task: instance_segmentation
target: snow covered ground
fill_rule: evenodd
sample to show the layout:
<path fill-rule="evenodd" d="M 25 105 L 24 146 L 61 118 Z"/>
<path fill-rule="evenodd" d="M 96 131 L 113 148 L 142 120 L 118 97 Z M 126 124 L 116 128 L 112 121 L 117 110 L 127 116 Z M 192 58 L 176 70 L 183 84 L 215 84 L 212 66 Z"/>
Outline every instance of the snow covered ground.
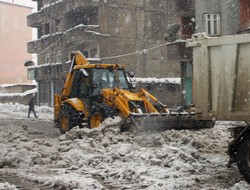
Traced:
<path fill-rule="evenodd" d="M 233 123 L 218 122 L 213 129 L 195 130 L 172 130 L 160 132 L 142 133 L 136 135 L 126 132 L 121 133 L 119 129 L 119 120 L 109 120 L 113 125 L 107 127 L 103 126 L 97 129 L 74 129 L 64 135 L 59 134 L 59 129 L 53 127 L 53 109 L 46 107 L 36 107 L 39 118 L 27 118 L 27 106 L 16 104 L 0 104 L 0 190 L 31 189 L 77 189 L 81 190 L 102 189 L 146 189 L 153 190 L 190 189 L 194 190 L 203 189 L 222 189 L 239 190 L 250 189 L 250 187 L 240 175 L 236 166 L 227 167 L 228 157 L 226 153 L 228 142 L 230 141 L 228 129 Z"/>

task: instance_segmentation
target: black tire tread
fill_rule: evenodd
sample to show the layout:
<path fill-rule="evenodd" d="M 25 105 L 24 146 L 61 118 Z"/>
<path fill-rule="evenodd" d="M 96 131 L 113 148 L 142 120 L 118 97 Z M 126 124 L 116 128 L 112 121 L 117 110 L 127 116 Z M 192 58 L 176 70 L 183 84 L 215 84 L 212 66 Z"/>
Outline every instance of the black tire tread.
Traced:
<path fill-rule="evenodd" d="M 69 118 L 69 130 L 70 130 L 74 127 L 80 125 L 81 125 L 82 120 L 79 112 L 75 109 L 69 104 L 67 104 L 67 103 L 63 105 L 61 112 L 61 117 L 59 118 L 62 118 L 62 116 L 65 116 Z M 62 128 L 61 123 L 61 121 L 59 121 L 59 128 L 62 134 L 64 134 L 66 131 Z"/>
<path fill-rule="evenodd" d="M 241 140 L 238 144 L 236 148 L 236 152 L 235 157 L 238 168 L 240 172 L 244 177 L 249 184 L 250 182 L 250 147 L 250 133 L 249 133 L 245 135 L 241 138 Z"/>

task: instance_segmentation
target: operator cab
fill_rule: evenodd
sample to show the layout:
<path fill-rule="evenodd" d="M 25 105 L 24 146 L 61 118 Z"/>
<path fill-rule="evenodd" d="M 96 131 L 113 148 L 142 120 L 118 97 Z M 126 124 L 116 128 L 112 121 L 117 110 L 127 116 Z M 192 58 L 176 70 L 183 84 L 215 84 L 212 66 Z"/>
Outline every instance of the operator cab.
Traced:
<path fill-rule="evenodd" d="M 111 68 L 88 68 L 80 69 L 76 71 L 75 72 L 70 96 L 72 97 L 85 98 L 89 98 L 93 96 L 97 96 L 101 94 L 102 89 L 111 89 L 115 87 L 115 86 L 119 88 L 120 89 L 130 90 L 130 86 L 125 72 L 124 69 L 109 67 Z"/>
<path fill-rule="evenodd" d="M 93 81 L 94 88 L 93 93 L 93 95 L 98 95 L 102 89 L 106 89 L 115 87 L 115 86 L 121 89 L 124 89 L 129 90 L 129 86 L 124 70 L 120 69 L 104 69 L 94 68 L 96 69 L 92 69 Z"/>

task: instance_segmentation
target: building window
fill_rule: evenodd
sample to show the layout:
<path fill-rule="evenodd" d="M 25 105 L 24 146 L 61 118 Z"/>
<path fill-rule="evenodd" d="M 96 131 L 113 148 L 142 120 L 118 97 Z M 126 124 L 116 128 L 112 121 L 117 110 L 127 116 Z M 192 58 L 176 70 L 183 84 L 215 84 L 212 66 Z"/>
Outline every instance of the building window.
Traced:
<path fill-rule="evenodd" d="M 221 34 L 221 21 L 220 14 L 204 14 L 205 31 L 208 34 L 206 35 L 213 36 L 217 36 Z"/>
<path fill-rule="evenodd" d="M 46 35 L 50 33 L 50 26 L 47 22 L 47 24 L 44 24 L 43 27 L 43 35 Z"/>
<path fill-rule="evenodd" d="M 59 28 L 60 20 L 58 19 L 54 21 L 54 28 L 55 26 L 54 32 L 58 32 L 59 30 Z"/>
<path fill-rule="evenodd" d="M 31 69 L 29 70 L 28 71 L 28 80 L 35 80 L 35 69 Z"/>
<path fill-rule="evenodd" d="M 45 64 L 51 63 L 50 62 L 50 56 L 48 52 L 45 56 Z"/>
<path fill-rule="evenodd" d="M 43 35 L 43 27 L 38 27 L 37 34 L 38 32 L 38 39 L 42 37 Z"/>
<path fill-rule="evenodd" d="M 93 58 L 99 58 L 99 53 L 97 48 L 94 48 L 90 50 L 90 57 Z"/>
<path fill-rule="evenodd" d="M 56 63 L 61 63 L 61 52 L 59 51 L 57 52 L 56 53 Z"/>

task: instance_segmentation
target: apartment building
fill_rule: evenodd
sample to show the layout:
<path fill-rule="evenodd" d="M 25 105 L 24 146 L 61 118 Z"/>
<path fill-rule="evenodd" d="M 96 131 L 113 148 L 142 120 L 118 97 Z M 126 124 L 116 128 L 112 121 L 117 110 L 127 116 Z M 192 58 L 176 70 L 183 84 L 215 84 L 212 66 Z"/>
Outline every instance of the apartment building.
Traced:
<path fill-rule="evenodd" d="M 90 60 L 97 59 L 103 62 L 110 63 L 120 63 L 126 65 L 127 69 L 136 71 L 136 77 L 154 77 L 158 78 L 175 77 L 180 77 L 180 67 L 177 60 L 167 60 L 167 48 L 165 44 L 164 35 L 166 29 L 174 23 L 185 23 L 189 22 L 189 6 L 183 12 L 181 4 L 183 1 L 168 0 L 121 0 L 117 1 L 113 0 L 36 0 L 38 5 L 38 11 L 27 16 L 27 20 L 28 26 L 38 29 L 38 39 L 27 43 L 29 53 L 34 53 L 38 55 L 38 66 L 28 67 L 30 79 L 36 79 L 38 86 L 38 102 L 42 105 L 53 105 L 53 93 L 60 93 L 63 81 L 68 70 L 69 62 L 69 56 L 72 51 L 81 50 Z M 183 35 L 190 35 L 189 30 L 182 28 Z M 175 14 L 177 10 L 181 17 Z M 191 16 L 194 17 L 194 11 Z"/>
<path fill-rule="evenodd" d="M 0 1 L 0 47 L 1 51 L 0 58 L 0 84 L 10 84 L 31 83 L 31 81 L 27 79 L 27 70 L 24 66 L 25 61 L 32 59 L 32 55 L 27 52 L 27 41 L 32 41 L 32 28 L 27 26 L 26 16 L 32 13 L 32 8 L 27 6 L 20 5 L 13 3 L 9 3 Z"/>
<path fill-rule="evenodd" d="M 206 33 L 206 35 L 212 37 L 228 35 L 232 35 L 249 32 L 250 30 L 250 0 L 213 0 L 209 1 L 205 0 L 195 0 L 195 33 Z M 188 60 L 180 60 L 181 65 L 182 87 L 184 92 L 183 97 L 184 104 L 192 103 L 192 59 Z M 173 57 L 182 57 L 183 52 L 189 52 L 188 48 L 183 47 L 184 43 L 179 43 L 177 44 L 171 45 L 167 48 L 175 52 L 175 54 L 169 54 Z M 184 7 L 188 7 L 184 0 L 180 5 L 184 5 L 181 9 L 183 10 Z"/>

